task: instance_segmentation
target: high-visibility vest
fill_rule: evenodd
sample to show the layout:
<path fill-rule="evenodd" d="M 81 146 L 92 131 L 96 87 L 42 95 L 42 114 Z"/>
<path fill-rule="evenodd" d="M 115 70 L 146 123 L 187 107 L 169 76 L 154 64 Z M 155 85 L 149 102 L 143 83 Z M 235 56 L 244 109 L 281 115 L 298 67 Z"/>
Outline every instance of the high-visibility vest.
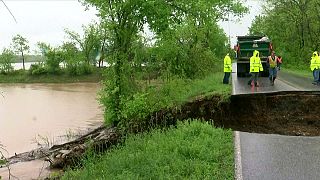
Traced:
<path fill-rule="evenodd" d="M 253 55 L 250 59 L 250 73 L 252 72 L 256 72 L 263 71 L 263 68 L 260 57 L 259 58 L 259 53 L 258 51 L 254 51 Z"/>
<path fill-rule="evenodd" d="M 320 69 L 320 57 L 319 57 L 317 52 L 315 52 L 314 51 L 313 56 L 311 59 L 310 67 L 311 71 L 314 71 L 316 69 Z"/>
<path fill-rule="evenodd" d="M 273 60 L 271 56 L 268 57 L 270 68 L 275 68 L 277 65 L 277 56 L 273 57 L 275 58 Z"/>
<path fill-rule="evenodd" d="M 226 55 L 224 59 L 224 72 L 232 72 L 232 63 L 231 59 L 229 55 Z"/>

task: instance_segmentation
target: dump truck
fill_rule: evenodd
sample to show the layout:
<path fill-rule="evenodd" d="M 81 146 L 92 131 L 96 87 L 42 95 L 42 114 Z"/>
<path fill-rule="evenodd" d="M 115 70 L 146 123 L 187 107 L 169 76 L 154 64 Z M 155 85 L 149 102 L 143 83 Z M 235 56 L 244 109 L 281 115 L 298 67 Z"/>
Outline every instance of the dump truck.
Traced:
<path fill-rule="evenodd" d="M 240 77 L 244 77 L 249 76 L 250 72 L 250 58 L 252 57 L 254 50 L 258 50 L 260 54 L 260 56 L 264 71 L 260 73 L 260 77 L 261 76 L 267 77 L 269 74 L 266 64 L 268 56 L 270 55 L 273 48 L 272 46 L 272 42 L 266 37 L 262 36 L 238 36 L 237 39 L 236 51 L 237 69 L 237 76 Z"/>

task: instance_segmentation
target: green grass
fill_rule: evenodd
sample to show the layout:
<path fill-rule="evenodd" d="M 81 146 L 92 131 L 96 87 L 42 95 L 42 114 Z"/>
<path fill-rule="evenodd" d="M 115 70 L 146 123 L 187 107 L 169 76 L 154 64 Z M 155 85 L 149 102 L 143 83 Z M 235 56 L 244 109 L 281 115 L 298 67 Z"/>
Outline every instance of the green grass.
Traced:
<path fill-rule="evenodd" d="M 281 71 L 283 71 L 294 74 L 299 75 L 304 77 L 308 77 L 312 76 L 312 73 L 310 69 L 310 65 L 305 63 L 301 64 L 295 64 L 285 63 L 287 64 L 282 64 L 281 69 Z"/>
<path fill-rule="evenodd" d="M 303 69 L 293 68 L 282 68 L 281 71 L 284 71 L 290 73 L 299 75 L 305 77 L 311 77 L 312 75 L 312 71 L 308 68 Z"/>
<path fill-rule="evenodd" d="M 177 128 L 172 128 L 166 131 L 155 130 L 150 133 L 129 136 L 123 145 L 116 148 L 107 153 L 100 156 L 89 156 L 85 161 L 84 168 L 73 171 L 67 171 L 62 179 L 155 179 L 234 179 L 234 159 L 233 136 L 231 130 L 215 129 L 211 125 L 197 121 L 178 123 Z"/>
<path fill-rule="evenodd" d="M 52 74 L 36 75 L 30 75 L 28 71 L 25 71 L 21 70 L 15 71 L 9 74 L 0 74 L 0 83 L 66 83 L 87 82 L 100 82 L 102 79 L 102 69 L 96 68 L 93 73 L 88 75 L 72 76 L 64 72 L 60 72 L 62 73 L 57 75 Z"/>
<path fill-rule="evenodd" d="M 223 73 L 214 73 L 202 79 L 192 80 L 175 79 L 169 82 L 164 83 L 160 87 L 159 85 L 150 88 L 142 92 L 139 92 L 134 95 L 133 98 L 124 101 L 124 107 L 121 112 L 125 123 L 131 123 L 135 124 L 147 120 L 148 115 L 166 108 L 170 108 L 179 107 L 185 103 L 205 96 L 216 95 L 226 99 L 230 96 L 231 92 L 231 85 L 226 85 L 222 84 Z M 108 114 L 110 112 L 106 111 L 106 120 L 107 124 L 112 122 L 112 116 Z"/>
<path fill-rule="evenodd" d="M 183 87 L 180 87 L 184 89 L 187 88 L 185 92 L 181 94 L 179 100 L 180 102 L 184 102 L 190 100 L 192 100 L 200 96 L 206 96 L 216 94 L 222 95 L 226 95 L 227 96 L 231 94 L 231 85 L 226 85 L 222 83 L 222 78 L 223 80 L 224 73 L 214 73 L 207 76 L 203 79 L 194 80 L 193 82 L 185 84 L 187 85 Z"/>

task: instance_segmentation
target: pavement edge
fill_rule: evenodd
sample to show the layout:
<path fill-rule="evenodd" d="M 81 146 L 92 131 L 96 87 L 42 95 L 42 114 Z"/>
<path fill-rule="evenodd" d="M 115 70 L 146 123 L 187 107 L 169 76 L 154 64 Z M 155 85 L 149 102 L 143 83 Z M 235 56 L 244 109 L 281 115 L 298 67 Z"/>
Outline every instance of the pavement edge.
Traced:
<path fill-rule="evenodd" d="M 241 155 L 241 150 L 240 139 L 240 135 L 239 131 L 234 131 L 234 138 L 235 154 L 235 180 L 243 180 L 242 172 Z"/>

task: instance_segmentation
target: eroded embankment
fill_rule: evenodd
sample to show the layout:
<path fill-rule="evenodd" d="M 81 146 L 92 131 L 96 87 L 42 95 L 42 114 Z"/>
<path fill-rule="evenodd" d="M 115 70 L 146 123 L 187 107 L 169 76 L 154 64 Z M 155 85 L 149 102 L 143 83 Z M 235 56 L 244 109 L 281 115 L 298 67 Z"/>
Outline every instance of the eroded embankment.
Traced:
<path fill-rule="evenodd" d="M 214 123 L 214 125 L 239 131 L 262 133 L 268 133 L 285 135 L 312 136 L 320 136 L 320 110 L 319 106 L 320 100 L 320 92 L 277 92 L 275 93 L 239 95 L 231 96 L 229 101 L 221 101 L 221 98 L 215 97 L 199 100 L 189 103 L 182 107 L 182 112 L 177 114 L 177 119 L 194 118 L 201 118 Z"/>
<path fill-rule="evenodd" d="M 320 111 L 319 107 L 320 99 L 320 92 L 279 92 L 277 93 L 232 96 L 229 108 L 231 115 L 229 121 L 222 117 L 220 118 L 224 119 L 223 124 L 225 127 L 229 127 L 235 130 L 262 133 L 271 133 L 285 135 L 312 136 L 320 136 Z"/>
<path fill-rule="evenodd" d="M 277 93 L 242 95 L 232 96 L 226 100 L 219 96 L 214 96 L 202 98 L 196 100 L 185 104 L 179 108 L 175 108 L 162 110 L 151 115 L 144 121 L 133 121 L 128 128 L 131 132 L 137 132 L 146 131 L 155 127 L 167 127 L 176 124 L 178 120 L 195 119 L 202 119 L 206 121 L 212 122 L 215 126 L 234 129 L 232 130 L 260 133 L 270 133 L 286 135 L 312 136 L 316 136 L 320 135 L 320 120 L 318 103 L 320 102 L 320 92 L 281 92 Z M 78 160 L 89 147 L 101 152 L 120 142 L 121 136 L 117 128 L 100 127 L 92 132 L 72 142 L 52 147 L 51 149 L 41 149 L 18 155 L 10 159 L 11 162 L 24 161 L 46 157 L 53 167 L 63 168 L 64 167 L 77 164 Z"/>

